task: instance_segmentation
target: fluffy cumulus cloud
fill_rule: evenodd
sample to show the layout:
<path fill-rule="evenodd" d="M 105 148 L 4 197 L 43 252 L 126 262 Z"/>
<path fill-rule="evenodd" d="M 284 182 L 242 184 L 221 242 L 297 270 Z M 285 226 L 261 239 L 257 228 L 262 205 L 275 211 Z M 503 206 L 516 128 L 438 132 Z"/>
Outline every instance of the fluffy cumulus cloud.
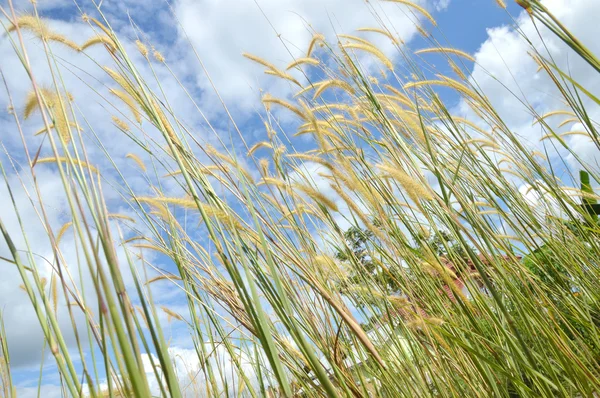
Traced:
<path fill-rule="evenodd" d="M 532 107 L 539 114 L 566 108 L 554 84 L 544 71 L 537 71 L 538 65 L 528 54 L 533 46 L 548 59 L 555 61 L 560 68 L 593 93 L 600 94 L 600 83 L 597 78 L 597 73 L 584 61 L 576 55 L 557 37 L 539 23 L 533 24 L 530 17 L 523 11 L 516 21 L 517 26 L 500 26 L 487 29 L 488 37 L 475 54 L 476 64 L 470 78 L 488 97 L 507 125 L 527 143 L 534 148 L 541 148 L 544 144 L 548 145 L 550 141 L 538 141 L 548 132 L 543 132 L 540 124 L 533 125 L 534 117 L 524 104 Z M 600 53 L 600 42 L 596 39 L 595 20 L 600 13 L 600 2 L 585 0 L 545 0 L 544 4 L 577 38 L 595 54 Z M 581 159 L 597 167 L 598 149 L 592 144 L 590 139 L 580 135 L 572 135 L 566 140 Z M 582 125 L 572 123 L 561 128 L 560 132 L 573 131 L 584 131 Z M 565 117 L 556 116 L 547 120 L 555 128 Z M 558 151 L 555 156 L 566 156 L 571 165 L 575 164 L 573 156 Z M 597 107 L 589 107 L 592 119 L 600 116 Z M 463 102 L 460 110 L 469 116 L 471 112 Z M 525 41 L 523 34 L 532 42 Z"/>
<path fill-rule="evenodd" d="M 251 109 L 261 89 L 282 96 L 294 89 L 289 82 L 279 81 L 271 76 L 263 74 L 263 67 L 241 57 L 242 52 L 247 52 L 267 60 L 282 69 L 293 60 L 303 56 L 314 33 L 323 34 L 329 42 L 336 42 L 336 33 L 357 34 L 355 29 L 367 27 L 380 28 L 384 25 L 396 36 L 406 41 L 410 40 L 418 30 L 414 24 L 420 20 L 410 9 L 397 3 L 356 0 L 266 0 L 262 1 L 242 0 L 231 3 L 214 0 L 180 0 L 175 7 L 177 17 L 180 23 L 181 36 L 188 38 L 202 61 L 210 80 L 202 69 L 198 71 L 197 82 L 206 95 L 204 103 L 209 108 L 219 102 L 211 93 L 213 83 L 227 104 L 243 110 Z M 392 58 L 396 55 L 390 41 L 377 34 L 365 35 L 358 33 L 376 44 Z M 447 1 L 429 2 L 429 6 L 447 6 Z M 306 76 L 295 72 L 294 77 L 301 80 Z M 423 0 L 414 2 L 428 5 Z M 196 54 L 191 54 L 191 58 L 195 58 Z"/>

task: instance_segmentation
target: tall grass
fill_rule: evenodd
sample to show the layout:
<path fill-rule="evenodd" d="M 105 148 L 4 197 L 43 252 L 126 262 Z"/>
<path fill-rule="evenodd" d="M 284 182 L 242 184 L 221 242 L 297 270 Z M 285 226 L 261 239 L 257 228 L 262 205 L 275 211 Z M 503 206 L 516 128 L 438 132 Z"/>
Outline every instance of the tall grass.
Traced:
<path fill-rule="evenodd" d="M 435 44 L 415 57 L 387 29 L 366 27 L 362 30 L 390 38 L 404 62 L 401 74 L 385 54 L 369 41 L 345 34 L 339 43 L 330 43 L 317 33 L 305 56 L 288 65 L 325 78 L 304 84 L 267 61 L 248 55 L 276 79 L 285 79 L 298 94 L 288 99 L 263 96 L 265 139 L 242 155 L 227 147 L 206 147 L 180 119 L 160 88 L 161 81 L 146 81 L 106 19 L 84 18 L 99 35 L 81 46 L 51 32 L 38 14 L 19 18 L 11 7 L 1 10 L 10 21 L 5 27 L 33 87 L 26 108 L 41 113 L 44 151 L 53 155 L 42 159 L 22 128 L 22 114 L 14 112 L 15 135 L 22 136 L 24 167 L 35 183 L 31 194 L 53 250 L 51 287 L 45 283 L 36 265 L 35 249 L 25 234 L 25 247 L 17 247 L 1 219 L 0 230 L 12 256 L 3 260 L 3 267 L 16 267 L 56 364 L 66 396 L 109 396 L 317 396 L 592 396 L 600 390 L 600 311 L 598 221 L 582 205 L 597 200 L 588 180 L 583 191 L 577 180 L 561 181 L 543 154 L 532 151 L 508 127 L 475 83 L 466 79 L 464 65 L 473 61 L 471 55 Z M 51 49 L 56 43 L 82 51 L 91 46 L 104 46 L 114 63 L 103 68 L 113 82 L 97 99 L 124 111 L 113 118 L 116 128 L 147 153 L 147 158 L 129 155 L 155 194 L 136 192 L 107 151 L 112 170 L 92 167 L 87 150 L 98 134 L 76 110 Z M 587 116 L 600 101 L 545 55 L 532 47 L 532 55 L 563 96 L 568 117 L 583 124 L 585 135 L 598 146 L 597 123 Z M 61 178 L 72 222 L 59 231 L 48 220 L 35 165 L 54 162 Z M 200 367 L 190 378 L 177 371 L 165 332 L 164 312 L 172 322 L 186 322 Z M 537 23 L 547 27 L 599 72 L 599 60 L 536 0 L 520 1 Z M 46 52 L 54 86 L 39 87 L 22 38 L 25 30 L 33 31 Z M 127 217 L 112 214 L 103 192 L 112 179 L 142 225 L 123 230 Z M 177 285 L 185 298 L 185 313 L 162 307 L 152 288 L 156 283 Z M 61 250 L 61 235 L 70 227 L 79 250 L 79 268 L 92 276 L 89 280 L 74 275 Z M 452 89 L 478 117 L 470 121 L 454 116 L 435 90 L 441 86 Z M 15 396 L 6 342 L 0 328 L 0 390 L 6 396 Z M 456 75 L 431 77 L 422 62 L 431 51 L 445 55 Z M 451 256 L 452 271 L 427 237 L 444 233 L 463 254 Z M 524 104 L 550 139 L 578 158 L 548 118 Z M 66 304 L 78 348 L 70 351 L 57 320 L 57 306 Z M 343 225 L 352 225 L 368 231 L 362 255 L 345 239 Z M 137 46 L 151 69 L 169 62 L 139 41 Z M 570 172 L 586 171 L 592 182 L 600 181 L 597 170 L 583 163 Z M 535 206 L 518 189 L 523 184 L 543 199 Z M 304 152 L 291 145 L 296 134 L 309 137 Z M 10 195 L 15 190 L 7 176 L 11 163 L 2 163 L 2 172 Z M 412 11 L 433 19 L 423 8 L 398 0 Z M 168 181 L 182 193 L 174 197 L 164 188 Z M 374 272 L 365 271 L 365 257 L 374 264 Z M 161 266 L 145 260 L 152 251 Z M 143 358 L 150 358 L 152 369 L 148 374 Z M 231 118 L 240 139 L 247 137 Z M 167 267 L 173 272 L 146 274 Z M 459 276 L 467 289 L 455 287 Z M 368 333 L 363 325 L 372 319 Z"/>

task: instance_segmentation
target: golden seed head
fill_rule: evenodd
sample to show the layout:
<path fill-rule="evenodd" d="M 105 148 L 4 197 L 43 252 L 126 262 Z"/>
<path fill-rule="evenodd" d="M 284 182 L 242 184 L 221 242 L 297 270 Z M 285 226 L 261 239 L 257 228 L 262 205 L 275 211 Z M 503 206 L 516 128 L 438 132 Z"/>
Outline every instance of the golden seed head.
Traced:
<path fill-rule="evenodd" d="M 140 40 L 136 40 L 136 42 L 135 42 L 139 52 L 146 58 L 148 57 L 148 53 L 149 53 L 148 49 L 145 44 L 143 44 Z"/>
<path fill-rule="evenodd" d="M 156 61 L 161 62 L 159 63 L 163 63 L 165 62 L 165 58 L 164 57 L 158 50 L 154 49 L 153 54 L 154 57 Z"/>
<path fill-rule="evenodd" d="M 125 122 L 116 116 L 112 116 L 112 120 L 117 127 L 126 132 L 130 130 L 129 125 Z"/>

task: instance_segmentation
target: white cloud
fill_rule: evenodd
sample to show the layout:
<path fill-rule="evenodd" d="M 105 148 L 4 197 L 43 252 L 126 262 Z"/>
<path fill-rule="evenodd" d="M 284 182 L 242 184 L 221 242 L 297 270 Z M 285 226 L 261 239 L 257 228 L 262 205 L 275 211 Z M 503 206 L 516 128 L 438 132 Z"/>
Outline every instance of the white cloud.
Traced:
<path fill-rule="evenodd" d="M 206 382 L 205 377 L 198 354 L 195 350 L 176 347 L 171 347 L 168 351 L 184 397 L 207 397 L 205 386 Z M 224 390 L 225 386 L 221 376 L 227 380 L 228 386 L 227 396 L 234 396 L 239 385 L 239 378 L 238 369 L 224 344 L 219 344 L 213 348 L 210 344 L 205 343 L 205 351 L 211 355 L 207 359 L 207 365 L 214 369 L 216 378 L 215 382 L 218 389 Z M 234 349 L 234 354 L 239 362 L 239 366 L 243 369 L 245 375 L 254 388 L 257 388 L 258 382 L 252 364 L 253 360 L 249 354 L 240 350 Z M 142 359 L 144 366 L 144 370 L 149 381 L 151 393 L 156 395 L 160 394 L 160 387 L 153 369 L 150 355 L 156 366 L 160 364 L 157 357 L 153 355 L 143 354 Z M 162 378 L 162 371 L 158 368 L 158 375 Z"/>
<path fill-rule="evenodd" d="M 44 384 L 39 391 L 44 398 L 61 398 L 64 396 L 62 387 L 57 385 Z M 38 395 L 38 387 L 25 387 L 17 388 L 17 393 L 20 398 L 36 398 L 41 395 Z"/>
<path fill-rule="evenodd" d="M 522 36 L 523 33 L 544 56 L 557 62 L 558 66 L 594 94 L 600 93 L 600 83 L 597 78 L 597 73 L 554 35 L 538 22 L 539 33 L 529 17 L 524 11 L 517 20 L 518 28 L 503 26 L 487 29 L 488 37 L 475 54 L 477 63 L 471 75 L 472 81 L 486 94 L 497 111 L 508 127 L 533 148 L 538 148 L 543 145 L 538 140 L 547 132 L 542 132 L 540 123 L 532 127 L 533 117 L 526 109 L 521 101 L 534 107 L 539 114 L 565 108 L 554 84 L 544 71 L 536 72 L 538 66 L 528 54 L 532 48 Z M 600 13 L 600 2 L 587 0 L 545 0 L 543 4 L 577 37 L 594 53 L 600 52 L 600 42 L 596 39 L 595 20 Z M 584 161 L 595 163 L 599 154 L 598 149 L 584 136 L 570 136 L 566 140 Z M 589 105 L 588 110 L 592 118 L 600 116 L 599 108 Z M 564 126 L 560 131 L 577 131 L 584 126 Z M 556 117 L 548 120 L 555 128 L 565 117 Z M 473 115 L 463 102 L 460 107 L 462 114 Z M 571 166 L 575 165 L 574 158 L 567 157 Z M 564 150 L 554 156 L 565 156 Z"/>
<path fill-rule="evenodd" d="M 392 33 L 405 40 L 409 40 L 417 31 L 412 21 L 418 20 L 406 7 L 389 2 L 367 2 L 360 0 L 264 0 L 257 2 L 250 0 L 239 0 L 234 2 L 211 0 L 182 0 L 177 3 L 176 14 L 184 31 L 197 51 L 220 94 L 229 106 L 244 110 L 252 110 L 261 89 L 283 96 L 298 88 L 290 84 L 263 73 L 264 67 L 243 58 L 241 52 L 247 52 L 266 59 L 282 69 L 296 58 L 303 56 L 314 33 L 324 34 L 328 41 L 335 44 L 337 33 L 353 34 L 358 27 L 381 27 L 380 17 Z M 198 68 L 197 81 L 203 92 L 203 105 L 208 108 L 220 106 L 204 73 Z M 388 40 L 377 34 L 366 36 L 391 56 L 397 55 Z M 190 63 L 195 64 L 194 55 L 189 55 Z M 303 79 L 301 73 L 294 73 L 295 78 Z"/>

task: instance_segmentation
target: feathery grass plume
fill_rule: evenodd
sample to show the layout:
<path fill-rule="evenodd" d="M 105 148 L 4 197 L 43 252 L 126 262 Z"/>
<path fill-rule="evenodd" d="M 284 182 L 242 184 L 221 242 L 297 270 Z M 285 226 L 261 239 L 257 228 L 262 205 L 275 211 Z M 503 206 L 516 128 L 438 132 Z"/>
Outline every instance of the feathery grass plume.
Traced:
<path fill-rule="evenodd" d="M 470 139 L 466 141 L 465 140 L 465 145 L 475 144 L 476 145 L 483 147 L 500 148 L 499 144 L 488 139 L 482 138 L 477 138 L 473 139 Z"/>
<path fill-rule="evenodd" d="M 55 239 L 57 245 L 59 243 L 62 237 L 65 233 L 66 233 L 67 229 L 74 223 L 71 221 L 62 225 L 62 226 L 58 232 Z"/>
<path fill-rule="evenodd" d="M 575 123 L 579 122 L 580 120 L 577 118 L 569 118 L 565 120 L 558 125 L 557 128 L 560 128 L 568 124 Z"/>
<path fill-rule="evenodd" d="M 336 87 L 341 89 L 347 92 L 348 94 L 352 95 L 356 94 L 354 88 L 348 83 L 342 80 L 336 79 L 332 79 L 321 82 L 320 86 L 315 92 L 313 96 L 313 100 L 319 98 L 326 89 L 330 87 Z"/>
<path fill-rule="evenodd" d="M 268 158 L 260 158 L 258 162 L 259 166 L 259 170 L 261 174 L 261 176 L 265 177 L 266 176 L 269 174 L 269 168 L 270 162 Z"/>
<path fill-rule="evenodd" d="M 375 47 L 375 45 L 371 42 L 367 40 L 354 35 L 344 34 L 337 34 L 338 38 L 342 38 L 346 39 L 369 46 Z"/>
<path fill-rule="evenodd" d="M 544 135 L 540 138 L 539 142 L 549 139 L 554 139 L 558 140 L 561 144 L 566 146 L 567 145 L 566 143 L 559 134 L 556 134 L 555 132 L 551 132 L 549 133 Z"/>
<path fill-rule="evenodd" d="M 53 274 L 51 278 L 51 293 L 53 310 L 55 314 L 57 314 L 58 302 L 58 289 L 57 284 L 58 276 L 53 273 Z"/>
<path fill-rule="evenodd" d="M 154 210 L 149 213 L 156 216 L 157 216 L 161 219 L 166 222 L 169 222 L 176 221 L 169 209 L 168 206 L 162 203 L 155 202 L 151 204 L 154 209 Z"/>
<path fill-rule="evenodd" d="M 500 8 L 506 9 L 506 2 L 505 4 L 504 0 L 496 0 L 497 3 L 499 7 L 502 7 Z"/>
<path fill-rule="evenodd" d="M 539 123 L 545 119 L 552 116 L 559 115 L 565 115 L 569 116 L 576 117 L 575 113 L 571 111 L 565 110 L 555 110 L 557 111 L 552 111 L 544 114 L 542 115 L 533 122 L 532 125 Z"/>
<path fill-rule="evenodd" d="M 318 215 L 313 211 L 302 204 L 298 204 L 293 210 L 286 211 L 283 215 L 279 220 L 278 222 L 285 220 L 297 215 L 300 216 L 304 214 L 314 215 Z"/>
<path fill-rule="evenodd" d="M 271 177 L 263 177 L 257 184 L 257 186 L 266 185 L 271 185 L 275 186 L 279 188 L 290 188 L 290 185 L 284 181 L 283 180 Z"/>
<path fill-rule="evenodd" d="M 171 310 L 167 307 L 165 306 L 161 306 L 162 311 L 166 313 L 168 317 L 168 321 L 169 323 L 174 319 L 181 321 L 184 321 L 184 318 L 179 314 Z"/>
<path fill-rule="evenodd" d="M 138 50 L 143 57 L 147 59 L 148 57 L 149 51 L 146 45 L 143 43 L 139 40 L 139 39 L 135 41 L 136 46 Z"/>
<path fill-rule="evenodd" d="M 165 275 L 160 275 L 152 278 L 145 282 L 145 285 L 149 285 L 155 282 L 162 280 L 170 280 L 168 281 L 183 280 L 180 276 L 172 274 L 163 274 Z"/>
<path fill-rule="evenodd" d="M 286 339 L 280 339 L 279 343 L 281 344 L 284 349 L 284 351 L 290 354 L 290 356 L 296 360 L 300 360 L 302 362 L 302 366 L 307 367 L 309 367 L 309 363 L 304 355 Z"/>
<path fill-rule="evenodd" d="M 124 121 L 117 117 L 118 116 L 113 115 L 111 118 L 111 119 L 115 125 L 117 127 L 124 132 L 129 132 L 130 130 L 130 126 Z"/>
<path fill-rule="evenodd" d="M 485 210 L 483 211 L 478 211 L 477 214 L 482 215 L 496 215 L 501 214 L 496 210 Z M 505 172 L 510 171 L 507 169 L 501 170 Z"/>
<path fill-rule="evenodd" d="M 377 28 L 358 28 L 357 31 L 378 33 L 385 36 L 390 39 L 393 43 L 398 44 L 403 44 L 403 42 L 401 39 L 397 38 L 394 36 L 388 31 L 383 29 Z"/>
<path fill-rule="evenodd" d="M 18 24 L 19 28 L 28 30 L 40 39 L 52 42 L 57 42 L 65 45 L 76 51 L 80 51 L 80 46 L 68 39 L 64 36 L 52 31 L 45 20 L 43 20 L 34 15 L 25 14 L 18 17 L 7 30 L 8 33 L 15 31 Z"/>
<path fill-rule="evenodd" d="M 318 132 L 318 130 L 322 129 L 326 129 L 332 126 L 327 121 L 314 119 L 313 121 L 305 123 L 299 126 L 298 127 L 298 131 L 293 135 L 296 136 L 304 134 L 311 132 Z"/>
<path fill-rule="evenodd" d="M 74 158 L 70 159 L 66 157 L 49 157 L 45 158 L 39 158 L 35 164 L 52 163 L 69 163 L 71 162 L 75 165 L 77 165 L 83 168 L 86 168 L 95 173 L 99 173 L 99 171 L 93 166 L 87 163 Z"/>
<path fill-rule="evenodd" d="M 450 59 L 449 62 L 449 64 L 451 68 L 457 76 L 463 80 L 465 80 L 468 78 L 467 77 L 463 71 L 454 61 Z"/>
<path fill-rule="evenodd" d="M 338 208 L 335 202 L 322 193 L 310 186 L 302 184 L 293 184 L 294 188 L 305 194 L 319 204 L 333 211 L 337 212 Z"/>
<path fill-rule="evenodd" d="M 154 49 L 153 50 L 153 56 L 156 61 L 160 63 L 164 63 L 165 62 L 165 58 L 164 57 L 158 50 Z"/>
<path fill-rule="evenodd" d="M 142 319 L 143 320 L 146 327 L 147 328 L 149 328 L 149 323 L 147 318 L 144 312 L 142 307 L 138 306 L 135 306 L 135 309 L 138 314 Z"/>
<path fill-rule="evenodd" d="M 120 99 L 129 108 L 133 115 L 137 123 L 142 123 L 141 113 L 138 108 L 137 104 L 133 97 L 130 95 L 128 90 L 125 91 L 111 88 L 109 91 L 110 93 Z"/>
<path fill-rule="evenodd" d="M 146 171 L 146 167 L 143 161 L 136 155 L 132 153 L 128 153 L 125 158 L 129 158 L 133 160 L 138 166 L 141 170 L 145 172 Z"/>
<path fill-rule="evenodd" d="M 277 134 L 275 130 L 265 121 L 264 124 L 266 133 L 269 140 L 272 140 L 275 136 Z"/>
<path fill-rule="evenodd" d="M 24 111 L 23 113 L 24 119 L 28 119 L 35 111 L 39 109 L 39 105 L 35 91 L 29 91 L 26 97 Z M 47 88 L 39 88 L 38 91 L 41 97 L 48 107 L 53 108 L 58 101 L 57 95 L 55 91 Z"/>
<path fill-rule="evenodd" d="M 169 204 L 179 206 L 184 208 L 193 209 L 197 209 L 196 202 L 192 199 L 186 198 L 164 197 L 135 197 L 135 201 L 136 200 L 141 203 L 147 203 L 151 205 L 162 204 Z"/>
<path fill-rule="evenodd" d="M 70 40 L 63 35 L 57 33 L 51 32 L 50 33 L 46 38 L 47 41 L 55 42 L 60 43 L 76 51 L 81 51 L 81 50 L 80 46 L 76 43 Z"/>
<path fill-rule="evenodd" d="M 439 53 L 439 52 L 443 53 L 456 55 L 466 59 L 473 62 L 476 62 L 475 58 L 469 54 L 461 50 L 453 48 L 445 47 L 435 47 L 431 48 L 427 48 L 418 50 L 413 53 L 417 55 L 429 53 Z"/>
<path fill-rule="evenodd" d="M 334 166 L 322 157 L 311 154 L 305 153 L 293 153 L 295 154 L 291 154 L 287 155 L 288 158 L 299 159 L 304 161 L 308 161 L 312 162 L 317 163 L 325 167 L 331 171 L 334 169 Z"/>
<path fill-rule="evenodd" d="M 278 72 L 279 71 L 277 67 L 273 64 L 257 56 L 245 52 L 241 54 L 243 55 L 242 56 L 257 63 L 266 67 L 270 70 L 274 72 Z"/>
<path fill-rule="evenodd" d="M 319 60 L 309 57 L 303 57 L 295 60 L 289 64 L 286 68 L 286 70 L 290 70 L 291 69 L 301 65 L 308 64 L 314 66 L 316 66 L 320 64 Z"/>
<path fill-rule="evenodd" d="M 345 49 L 355 49 L 364 51 L 369 53 L 373 55 L 381 61 L 388 69 L 392 70 L 394 69 L 393 64 L 385 55 L 385 54 L 375 47 L 376 46 L 370 45 L 371 46 L 361 43 L 348 43 L 340 45 Z"/>
<path fill-rule="evenodd" d="M 480 102 L 481 98 L 478 94 L 466 86 L 453 79 L 447 77 L 443 77 L 443 80 L 425 80 L 406 83 L 403 88 L 406 90 L 413 88 L 417 88 L 423 86 L 435 86 L 435 85 L 447 87 L 452 88 L 467 97 L 477 102 Z"/>
<path fill-rule="evenodd" d="M 351 285 L 346 288 L 347 291 L 356 294 L 366 301 L 375 300 L 380 301 L 384 301 L 388 298 L 386 295 L 375 289 L 364 286 Z"/>
<path fill-rule="evenodd" d="M 387 296 L 387 299 L 395 309 L 399 309 L 407 307 L 410 303 L 407 298 L 395 295 L 391 295 L 393 296 Z"/>
<path fill-rule="evenodd" d="M 439 262 L 434 259 L 430 262 L 426 261 L 421 263 L 420 266 L 423 270 L 432 276 L 445 276 L 451 280 L 455 280 L 459 277 L 449 268 L 440 264 Z"/>
<path fill-rule="evenodd" d="M 173 128 L 169 120 L 156 100 L 152 99 L 151 100 L 152 107 L 159 118 L 160 124 L 157 122 L 153 122 L 156 127 L 161 131 L 164 127 L 164 131 L 177 147 L 180 147 L 181 145 L 180 141 Z"/>
<path fill-rule="evenodd" d="M 301 110 L 297 107 L 282 99 L 276 98 L 267 93 L 263 96 L 262 101 L 267 106 L 267 110 L 269 110 L 271 104 L 276 104 L 281 106 L 289 110 L 294 113 L 302 119 L 308 120 L 307 115 Z"/>
<path fill-rule="evenodd" d="M 147 203 L 155 207 L 159 207 L 164 204 L 170 204 L 193 210 L 198 210 L 198 207 L 196 203 L 193 199 L 166 197 L 135 197 L 136 200 L 141 203 Z M 224 211 L 206 203 L 201 203 L 202 210 L 206 213 L 208 217 L 214 218 L 224 224 L 232 225 L 236 228 L 241 228 L 242 225 L 233 212 Z"/>
<path fill-rule="evenodd" d="M 282 78 L 282 79 L 290 81 L 294 83 L 300 87 L 302 87 L 302 86 L 299 81 L 289 74 L 279 70 L 272 70 L 268 69 L 270 70 L 265 70 L 264 74 L 267 74 Z"/>
<path fill-rule="evenodd" d="M 502 173 L 504 173 L 512 175 L 519 178 L 523 178 L 523 176 L 516 171 L 509 167 L 500 167 L 498 170 Z"/>
<path fill-rule="evenodd" d="M 389 104 L 384 107 L 397 119 L 390 118 L 390 122 L 402 130 L 401 132 L 408 138 L 424 144 L 426 143 L 426 138 L 421 123 L 417 115 L 413 113 L 392 104 Z"/>
<path fill-rule="evenodd" d="M 390 85 L 384 83 L 383 87 L 389 91 L 393 93 L 393 95 L 399 98 L 401 103 L 411 103 L 411 101 L 407 95 L 401 92 L 396 88 Z"/>
<path fill-rule="evenodd" d="M 320 34 L 315 34 L 312 38 L 310 42 L 307 50 L 306 57 L 311 57 L 314 47 L 318 42 L 322 42 L 322 44 L 325 40 L 325 39 L 324 35 Z"/>
<path fill-rule="evenodd" d="M 567 131 L 569 132 L 562 133 L 561 132 L 560 137 L 562 137 L 574 135 L 578 135 L 585 136 L 589 138 L 591 138 L 590 134 L 588 132 L 584 131 Z"/>
<path fill-rule="evenodd" d="M 372 101 L 373 97 L 380 101 L 394 106 L 398 103 L 407 107 L 411 109 L 415 109 L 415 104 L 405 96 L 400 96 L 388 94 L 381 93 L 377 93 L 371 96 L 362 96 L 357 99 L 362 103 L 370 106 L 369 102 Z M 427 107 L 423 105 L 419 106 L 423 111 L 431 109 Z"/>
<path fill-rule="evenodd" d="M 253 145 L 249 150 L 247 154 L 247 156 L 252 156 L 258 149 L 263 148 L 267 148 L 272 149 L 272 144 L 266 141 L 262 141 Z"/>
<path fill-rule="evenodd" d="M 107 36 L 112 37 L 113 35 L 111 31 L 102 23 L 95 18 L 90 18 L 88 15 L 87 19 L 92 22 L 106 34 Z"/>
<path fill-rule="evenodd" d="M 466 125 L 469 127 L 485 136 L 490 136 L 490 133 L 485 130 L 470 120 L 462 117 L 456 116 L 452 116 L 452 120 L 454 123 L 458 123 Z M 439 118 L 435 117 L 436 118 L 432 118 L 432 120 L 443 120 L 443 118 Z"/>
<path fill-rule="evenodd" d="M 420 317 L 406 323 L 407 328 L 412 329 L 418 330 L 422 330 L 426 329 L 428 325 L 433 326 L 441 326 L 444 322 L 441 318 L 428 317 Z"/>
<path fill-rule="evenodd" d="M 201 173 L 209 175 L 213 175 L 217 172 L 223 171 L 224 172 L 229 173 L 230 169 L 230 167 L 226 164 L 220 163 L 222 164 L 215 165 L 217 164 L 211 165 L 203 165 L 197 170 L 201 172 Z M 175 174 L 180 174 L 182 173 L 181 169 L 176 172 L 171 174 L 177 175 Z"/>
<path fill-rule="evenodd" d="M 148 238 L 144 236 L 138 235 L 127 239 L 122 242 L 124 244 L 132 242 L 138 240 L 142 240 L 149 241 L 149 239 Z"/>
<path fill-rule="evenodd" d="M 347 277 L 348 273 L 344 269 L 344 268 L 340 266 L 333 257 L 326 255 L 319 255 L 314 257 L 314 261 L 321 269 L 325 270 L 328 275 L 334 274 L 343 278 Z"/>
<path fill-rule="evenodd" d="M 138 244 L 134 244 L 130 245 L 130 247 L 142 249 L 147 249 L 157 251 L 167 256 L 171 256 L 172 253 L 171 253 L 166 249 L 157 245 L 140 243 Z"/>
<path fill-rule="evenodd" d="M 61 102 L 64 106 L 65 102 L 60 100 L 51 108 L 53 115 L 54 119 L 54 123 L 55 129 L 60 138 L 67 144 L 71 141 L 71 136 L 70 123 L 67 118 L 65 114 L 66 110 L 62 109 Z"/>
<path fill-rule="evenodd" d="M 111 213 L 107 215 L 108 219 L 117 219 L 129 221 L 134 223 L 136 222 L 135 219 L 129 216 L 123 214 L 115 213 Z"/>
<path fill-rule="evenodd" d="M 318 87 L 323 83 L 319 82 L 314 82 L 316 83 L 308 83 L 310 84 L 294 94 L 294 97 L 298 97 L 301 96 L 311 90 L 318 89 Z"/>
<path fill-rule="evenodd" d="M 48 132 L 49 131 L 45 128 L 47 127 L 44 127 L 34 133 L 34 136 L 37 136 Z M 69 126 L 78 130 L 79 131 L 84 131 L 74 122 L 69 122 Z M 51 130 L 55 128 L 54 124 L 50 124 L 49 127 Z"/>
<path fill-rule="evenodd" d="M 34 15 L 25 14 L 20 16 L 8 27 L 7 32 L 10 33 L 16 30 L 17 26 L 22 29 L 26 29 L 30 31 L 35 34 L 39 38 L 45 37 L 50 33 L 50 29 L 46 21 L 41 19 Z"/>
<path fill-rule="evenodd" d="M 424 37 L 425 38 L 429 38 L 430 35 L 428 31 L 425 30 L 422 26 L 418 25 L 417 24 L 416 28 L 420 35 Z"/>
<path fill-rule="evenodd" d="M 379 239 L 383 242 L 387 241 L 387 238 L 383 234 L 380 229 L 375 226 L 371 221 L 368 216 L 364 213 L 356 203 L 339 185 L 335 184 L 331 184 L 332 189 L 342 198 L 348 207 L 352 212 L 356 216 L 357 216 L 367 229 L 375 235 Z"/>
<path fill-rule="evenodd" d="M 336 103 L 330 104 L 324 104 L 315 106 L 310 109 L 312 113 L 316 113 L 321 112 L 325 114 L 330 115 L 336 110 L 352 114 L 353 107 L 347 104 Z M 358 119 L 358 116 L 353 118 Z"/>
<path fill-rule="evenodd" d="M 432 200 L 433 196 L 423 183 L 415 179 L 403 171 L 398 167 L 382 164 L 378 164 L 377 167 L 388 174 L 392 178 L 400 183 L 412 200 L 417 204 L 419 199 Z"/>
<path fill-rule="evenodd" d="M 412 8 L 416 10 L 428 19 L 432 24 L 432 25 L 436 26 L 437 24 L 435 20 L 427 10 L 411 1 L 407 0 L 383 0 L 385 1 L 397 3 L 405 5 Z"/>
<path fill-rule="evenodd" d="M 206 145 L 205 149 L 207 153 L 216 157 L 226 163 L 230 165 L 237 170 L 243 175 L 246 180 L 252 182 L 254 180 L 250 173 L 232 157 L 226 154 L 222 153 L 218 151 L 211 145 Z"/>
<path fill-rule="evenodd" d="M 101 44 L 105 45 L 108 50 L 113 54 L 116 50 L 116 46 L 112 38 L 108 36 L 104 35 L 96 35 L 87 40 L 81 47 L 82 52 L 88 48 L 97 44 Z"/>
<path fill-rule="evenodd" d="M 140 101 L 133 87 L 126 77 L 110 68 L 106 66 L 102 69 L 120 86 L 129 94 L 129 96 L 139 103 Z M 122 99 L 126 104 L 125 100 L 118 95 L 114 93 L 112 93 Z"/>

